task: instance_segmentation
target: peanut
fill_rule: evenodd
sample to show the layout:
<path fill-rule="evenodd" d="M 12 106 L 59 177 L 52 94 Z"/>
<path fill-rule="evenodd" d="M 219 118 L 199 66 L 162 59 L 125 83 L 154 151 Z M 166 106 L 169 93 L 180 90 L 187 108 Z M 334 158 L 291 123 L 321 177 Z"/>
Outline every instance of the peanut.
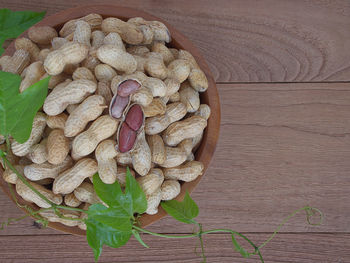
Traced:
<path fill-rule="evenodd" d="M 188 51 L 184 50 L 179 50 L 178 53 L 178 57 L 179 59 L 183 59 L 188 61 L 192 71 L 193 68 L 194 69 L 200 69 L 200 68 L 197 63 L 195 59 Z"/>
<path fill-rule="evenodd" d="M 174 56 L 173 55 L 170 51 L 163 43 L 159 42 L 154 42 L 152 46 L 152 52 L 156 52 L 161 54 L 163 58 L 165 65 L 167 65 L 171 62 L 175 60 Z"/>
<path fill-rule="evenodd" d="M 179 93 L 181 102 L 186 105 L 187 111 L 188 112 L 193 112 L 197 111 L 200 105 L 200 100 L 198 91 L 194 90 L 187 82 L 185 82 L 181 84 L 181 87 Z"/>
<path fill-rule="evenodd" d="M 111 116 L 116 119 L 120 119 L 125 111 L 125 110 L 129 104 L 130 100 L 129 97 L 125 97 L 119 96 L 116 94 L 112 99 L 110 104 L 109 111 Z"/>
<path fill-rule="evenodd" d="M 165 96 L 168 96 L 169 97 L 177 92 L 180 88 L 180 82 L 176 81 L 177 80 L 167 78 L 167 79 L 164 80 L 165 86 L 166 84 L 167 90 Z"/>
<path fill-rule="evenodd" d="M 192 140 L 190 139 L 185 139 L 176 147 L 165 147 L 166 157 L 164 161 L 160 166 L 163 167 L 168 168 L 175 167 L 180 165 L 186 161 L 188 155 L 191 153 L 192 149 Z"/>
<path fill-rule="evenodd" d="M 19 90 L 22 92 L 32 85 L 39 81 L 41 77 L 45 74 L 45 71 L 42 62 L 38 61 L 37 61 L 28 66 L 27 71 L 26 69 L 25 77 L 21 82 Z"/>
<path fill-rule="evenodd" d="M 81 222 L 77 220 L 72 220 L 61 218 L 57 215 L 55 213 L 53 210 L 48 210 L 39 213 L 42 217 L 46 218 L 49 222 L 57 222 L 67 226 L 73 227 L 78 226 Z M 80 216 L 80 212 L 75 211 L 71 211 L 65 210 L 60 209 L 60 211 L 64 217 L 73 218 L 79 218 Z"/>
<path fill-rule="evenodd" d="M 150 52 L 150 50 L 145 46 L 131 46 L 127 48 L 127 52 L 133 55 L 141 56 L 141 57 L 146 55 L 146 54 Z"/>
<path fill-rule="evenodd" d="M 184 82 L 189 76 L 191 71 L 189 63 L 187 60 L 179 59 L 177 59 L 173 61 L 168 65 L 168 78 L 171 78 L 179 82 L 180 83 Z"/>
<path fill-rule="evenodd" d="M 208 88 L 208 81 L 206 76 L 204 72 L 200 69 L 192 69 L 188 77 L 188 79 L 192 87 L 199 92 L 203 92 L 207 90 Z"/>
<path fill-rule="evenodd" d="M 142 43 L 143 39 L 143 35 L 140 29 L 139 29 L 134 25 L 130 23 L 125 22 L 117 18 L 108 18 L 104 19 L 101 26 L 103 31 L 108 33 L 115 32 L 119 34 L 123 40 L 125 42 L 129 44 L 136 45 Z"/>
<path fill-rule="evenodd" d="M 114 78 L 113 77 L 117 75 L 116 71 L 110 66 L 107 64 L 100 64 L 96 66 L 94 71 L 96 78 L 100 81 L 110 81 Z"/>
<path fill-rule="evenodd" d="M 41 50 L 40 51 L 38 56 L 38 60 L 42 62 L 43 63 L 49 53 L 51 52 L 50 49 L 43 49 Z"/>
<path fill-rule="evenodd" d="M 52 129 L 60 129 L 64 130 L 66 121 L 68 117 L 66 113 L 61 113 L 61 114 L 54 116 L 48 116 L 47 119 L 47 126 L 51 128 Z"/>
<path fill-rule="evenodd" d="M 70 114 L 72 114 L 75 109 L 81 104 L 78 103 L 76 104 L 71 104 L 67 106 L 66 111 Z"/>
<path fill-rule="evenodd" d="M 144 110 L 145 117 L 153 117 L 159 115 L 165 114 L 166 110 L 166 104 L 159 98 L 154 98 L 151 104 L 147 106 L 143 107 L 143 112 Z"/>
<path fill-rule="evenodd" d="M 89 158 L 85 158 L 80 160 L 71 168 L 58 175 L 55 180 L 53 184 L 53 188 L 52 189 L 54 193 L 59 194 L 68 194 L 72 192 L 87 178 L 94 175 L 98 169 L 96 161 Z"/>
<path fill-rule="evenodd" d="M 158 189 L 159 189 L 162 184 L 164 180 L 164 178 L 163 173 L 161 169 L 153 168 L 152 168 L 146 176 L 140 177 L 136 179 L 143 191 L 146 195 L 150 195 L 156 191 Z"/>
<path fill-rule="evenodd" d="M 94 190 L 94 188 L 92 184 L 91 183 L 83 182 L 81 185 L 74 190 L 74 194 L 79 201 L 89 203 L 89 204 L 102 203 L 102 202 Z"/>
<path fill-rule="evenodd" d="M 96 158 L 98 165 L 98 173 L 102 181 L 107 184 L 113 184 L 117 179 L 117 175 L 118 173 L 116 160 L 114 160 L 118 153 L 115 149 L 115 142 L 111 140 L 103 140 L 97 147 L 95 153 Z"/>
<path fill-rule="evenodd" d="M 87 228 L 86 224 L 83 222 L 79 222 L 78 227 L 83 230 L 86 230 Z M 90 205 L 92 204 L 86 203 L 85 202 L 82 208 L 84 210 L 88 210 Z M 88 215 L 85 213 L 81 213 L 80 218 L 81 219 L 87 219 Z"/>
<path fill-rule="evenodd" d="M 176 102 L 180 102 L 181 97 L 180 96 L 179 92 L 177 92 L 173 94 L 169 97 L 169 102 L 173 103 Z"/>
<path fill-rule="evenodd" d="M 126 168 L 121 166 L 122 167 L 118 167 L 117 178 L 118 181 L 121 186 L 124 187 L 126 182 L 126 174 L 127 170 Z M 132 176 L 135 177 L 135 173 L 129 166 L 129 170 Z"/>
<path fill-rule="evenodd" d="M 105 101 L 103 97 L 99 95 L 92 95 L 83 101 L 69 116 L 65 124 L 64 131 L 64 135 L 67 137 L 73 137 L 77 135 L 82 131 L 83 131 L 86 126 L 89 122 L 94 120 L 99 117 L 107 106 L 105 105 Z"/>
<path fill-rule="evenodd" d="M 28 52 L 22 49 L 18 49 L 20 50 L 16 50 L 12 57 L 4 56 L 0 58 L 0 65 L 2 69 L 2 71 L 9 72 L 15 74 L 21 74 L 24 69 L 29 65 L 30 61 L 30 56 Z"/>
<path fill-rule="evenodd" d="M 64 37 L 68 37 L 73 34 L 76 28 L 76 23 L 79 19 L 80 20 L 87 22 L 90 26 L 92 31 L 97 30 L 95 29 L 100 29 L 101 25 L 103 19 L 101 15 L 92 13 L 92 14 L 87 15 L 78 19 L 71 20 L 65 23 L 61 30 L 59 32 L 60 36 Z"/>
<path fill-rule="evenodd" d="M 165 162 L 166 156 L 165 148 L 163 140 L 158 134 L 154 135 L 147 136 L 147 141 L 151 151 L 152 158 L 152 162 L 159 165 Z"/>
<path fill-rule="evenodd" d="M 181 58 L 183 57 L 179 57 L 179 50 L 178 50 L 175 48 L 169 48 L 169 50 L 173 55 L 175 59 Z"/>
<path fill-rule="evenodd" d="M 11 169 L 7 168 L 6 168 L 3 173 L 3 179 L 8 183 L 12 184 L 16 184 L 18 178 L 16 174 Z M 14 165 L 14 168 L 21 174 L 23 174 L 24 167 L 21 165 Z"/>
<path fill-rule="evenodd" d="M 137 81 L 132 79 L 128 79 L 124 81 L 123 81 L 119 84 L 117 89 L 117 93 L 119 96 L 126 97 L 132 94 L 138 90 L 141 86 L 141 84 Z"/>
<path fill-rule="evenodd" d="M 51 40 L 51 45 L 53 50 L 57 50 L 61 48 L 64 45 L 68 43 L 70 43 L 68 42 L 70 41 L 65 38 L 60 37 L 56 37 Z"/>
<path fill-rule="evenodd" d="M 89 47 L 90 47 L 91 29 L 90 25 L 85 21 L 81 20 L 77 20 L 79 21 L 76 21 L 76 25 L 73 38 L 73 41 L 83 44 Z"/>
<path fill-rule="evenodd" d="M 200 116 L 207 120 L 209 119 L 211 112 L 210 108 L 209 106 L 205 104 L 201 104 L 199 107 L 199 109 L 193 114 L 196 116 Z M 192 139 L 193 149 L 194 151 L 198 148 L 203 136 L 203 130 L 200 134 L 193 138 Z"/>
<path fill-rule="evenodd" d="M 31 149 L 30 153 L 27 156 L 27 158 L 31 160 L 32 162 L 37 164 L 41 164 L 47 161 L 48 157 L 47 146 L 47 139 L 43 139 L 40 143 L 32 146 Z"/>
<path fill-rule="evenodd" d="M 38 181 L 43 179 L 50 178 L 55 179 L 59 174 L 60 173 L 72 167 L 73 163 L 72 158 L 68 155 L 65 160 L 61 163 L 57 165 L 53 165 L 47 162 L 46 162 L 42 164 L 34 164 L 26 165 L 24 168 L 24 173 L 25 177 L 32 181 Z"/>
<path fill-rule="evenodd" d="M 40 51 L 39 47 L 35 44 L 29 39 L 25 38 L 17 38 L 15 41 L 15 46 L 16 50 L 20 50 L 21 49 L 27 51 L 29 54 L 32 62 L 39 60 L 39 55 Z"/>
<path fill-rule="evenodd" d="M 33 26 L 35 27 L 31 27 L 28 31 L 28 36 L 30 40 L 38 44 L 50 44 L 50 43 L 53 38 L 58 36 L 58 35 L 55 29 L 49 26 Z"/>
<path fill-rule="evenodd" d="M 137 133 L 128 126 L 126 122 L 123 122 L 120 129 L 118 139 L 118 151 L 122 153 L 125 153 L 130 151 L 134 146 L 136 141 L 136 137 Z"/>
<path fill-rule="evenodd" d="M 68 80 L 68 79 L 70 80 L 68 75 L 64 73 L 61 73 L 61 74 L 53 76 L 52 75 L 49 81 L 49 85 L 48 88 L 51 89 L 55 88 L 58 85 Z M 43 79 L 49 76 L 50 75 L 46 73 L 40 78 Z"/>
<path fill-rule="evenodd" d="M 128 109 L 128 113 L 126 115 L 125 121 L 131 129 L 137 132 L 142 126 L 144 121 L 144 115 L 142 109 L 139 105 L 135 104 Z"/>
<path fill-rule="evenodd" d="M 184 104 L 180 102 L 178 102 L 167 105 L 165 114 L 158 116 L 153 117 L 146 119 L 145 126 L 145 130 L 146 134 L 151 135 L 157 134 L 161 132 L 167 128 L 170 124 L 179 120 L 183 118 L 186 114 L 187 113 L 186 108 Z"/>
<path fill-rule="evenodd" d="M 180 166 L 172 168 L 167 168 L 163 169 L 163 171 L 165 179 L 181 180 L 182 181 L 189 182 L 195 180 L 198 176 L 202 174 L 204 167 L 202 163 L 197 161 L 192 161 Z"/>
<path fill-rule="evenodd" d="M 73 72 L 72 76 L 73 80 L 83 79 L 90 80 L 96 82 L 97 82 L 95 77 L 94 75 L 88 68 L 84 67 L 79 67 Z"/>
<path fill-rule="evenodd" d="M 69 104 L 73 104 L 80 103 L 84 99 L 87 94 L 95 92 L 96 88 L 97 88 L 97 84 L 93 81 L 80 79 L 81 80 L 76 80 L 71 82 L 65 86 L 63 85 L 59 87 L 57 86 L 47 97 L 44 104 L 43 108 L 46 113 L 51 116 L 57 115 L 63 112 Z"/>
<path fill-rule="evenodd" d="M 93 152 L 99 143 L 113 135 L 117 130 L 119 122 L 111 118 L 110 116 L 104 115 L 95 120 L 92 124 L 89 129 L 84 132 L 80 134 L 73 140 L 72 149 L 72 155 L 78 156 L 78 158 L 88 155 Z"/>
<path fill-rule="evenodd" d="M 165 201 L 174 199 L 175 198 L 178 196 L 181 190 L 181 186 L 179 182 L 177 180 L 173 180 L 169 179 L 171 180 L 165 180 L 161 186 L 161 199 Z"/>
<path fill-rule="evenodd" d="M 190 138 L 193 138 L 202 133 L 204 129 L 207 125 L 207 121 L 203 118 L 199 116 L 193 116 L 184 120 L 173 123 L 165 130 L 162 136 L 165 143 L 170 146 L 174 146 L 181 142 L 182 140 Z"/>
<path fill-rule="evenodd" d="M 118 33 L 112 32 L 114 33 L 110 33 L 104 38 L 103 43 L 105 45 L 111 45 L 116 47 L 124 51 L 126 50 L 124 45 L 123 41 Z"/>
<path fill-rule="evenodd" d="M 135 93 L 131 96 L 131 101 L 137 104 L 139 104 L 143 106 L 147 106 L 152 102 L 153 98 L 152 92 L 147 88 L 141 86 L 141 88 Z"/>
<path fill-rule="evenodd" d="M 114 46 L 108 45 L 104 45 L 100 47 L 99 47 L 97 51 L 97 55 L 98 59 L 114 68 L 119 71 L 125 72 L 127 74 L 133 73 L 136 69 L 137 67 L 137 63 L 133 56 L 122 50 Z"/>
<path fill-rule="evenodd" d="M 67 195 L 65 195 L 64 200 L 65 204 L 71 207 L 78 207 L 82 202 L 76 198 L 77 197 L 73 194 L 75 193 L 71 193 Z"/>
<path fill-rule="evenodd" d="M 97 85 L 96 95 L 99 95 L 103 97 L 104 98 L 107 105 L 110 105 L 112 98 L 112 92 L 108 84 L 104 81 L 99 81 Z M 108 110 L 109 109 L 105 110 L 108 114 Z"/>
<path fill-rule="evenodd" d="M 32 130 L 29 138 L 25 143 L 21 144 L 15 141 L 12 143 L 11 147 L 13 154 L 17 155 L 18 156 L 24 156 L 28 154 L 31 150 L 31 147 L 39 142 L 40 140 L 46 125 L 46 115 L 42 113 L 38 112 L 34 118 L 32 128 Z"/>
<path fill-rule="evenodd" d="M 105 36 L 105 35 L 102 31 L 98 30 L 96 30 L 92 32 L 91 35 L 92 40 L 91 41 L 91 46 L 97 48 L 103 45 L 104 40 Z"/>
<path fill-rule="evenodd" d="M 161 79 L 165 79 L 166 78 L 168 74 L 168 70 L 165 65 L 163 61 L 163 58 L 161 54 L 153 52 L 151 52 L 146 54 L 147 60 L 145 61 L 144 68 L 147 73 L 151 76 L 155 78 Z"/>
<path fill-rule="evenodd" d="M 147 208 L 146 213 L 150 215 L 154 215 L 154 214 L 158 213 L 158 207 L 161 201 L 161 196 L 162 194 L 160 189 L 159 187 L 156 191 L 149 195 L 146 195 L 147 204 Z"/>
<path fill-rule="evenodd" d="M 116 158 L 118 164 L 125 165 L 132 165 L 132 157 L 130 152 L 121 153 L 119 152 Z M 119 168 L 118 172 L 120 170 Z"/>
<path fill-rule="evenodd" d="M 16 192 L 25 200 L 29 202 L 34 203 L 38 206 L 42 208 L 48 208 L 52 205 L 49 204 L 40 197 L 35 193 L 27 186 L 20 180 L 16 180 Z M 38 184 L 33 182 L 29 182 L 31 186 L 35 188 L 37 190 L 49 200 L 54 203 L 58 205 L 62 203 L 62 196 L 58 194 L 54 194 L 53 192 Z"/>
<path fill-rule="evenodd" d="M 134 170 L 139 174 L 139 175 L 144 176 L 148 173 L 151 168 L 151 152 L 147 142 L 146 143 L 144 131 L 143 130 L 140 134 L 136 143 L 136 147 L 132 153 L 132 162 Z"/>
<path fill-rule="evenodd" d="M 54 129 L 50 134 L 48 137 L 47 145 L 48 157 L 48 162 L 55 165 L 59 164 L 63 162 L 67 156 L 69 152 L 69 148 L 70 142 L 68 138 L 64 136 L 64 134 L 63 130 L 58 129 Z"/>
<path fill-rule="evenodd" d="M 44 66 L 47 73 L 51 75 L 57 75 L 64 71 L 64 67 L 68 64 L 78 64 L 86 58 L 88 54 L 88 48 L 86 45 L 74 42 L 68 42 L 58 49 L 49 53 L 44 62 Z"/>

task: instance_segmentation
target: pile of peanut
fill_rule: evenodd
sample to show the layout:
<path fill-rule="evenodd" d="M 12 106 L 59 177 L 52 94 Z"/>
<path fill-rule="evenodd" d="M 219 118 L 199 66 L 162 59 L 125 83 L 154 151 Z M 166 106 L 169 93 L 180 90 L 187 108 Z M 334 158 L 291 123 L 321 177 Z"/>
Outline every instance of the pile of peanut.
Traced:
<path fill-rule="evenodd" d="M 18 171 L 24 175 L 36 189 L 54 203 L 86 209 L 93 203 L 103 203 L 95 193 L 91 182 L 92 176 L 98 172 L 102 182 L 109 184 L 118 181 L 121 185 L 125 184 L 126 166 L 128 166 L 146 195 L 148 203 L 147 214 L 156 214 L 161 200 L 173 200 L 180 192 L 182 182 L 194 181 L 203 171 L 203 164 L 195 160 L 194 153 L 201 141 L 210 113 L 209 105 L 200 104 L 200 93 L 208 89 L 208 82 L 205 75 L 189 52 L 166 47 L 166 43 L 171 42 L 171 37 L 166 25 L 157 21 L 147 21 L 139 17 L 130 19 L 126 22 L 116 18 L 103 18 L 97 14 L 91 14 L 79 19 L 68 21 L 59 32 L 48 26 L 36 26 L 28 30 L 28 38 L 18 38 L 15 42 L 16 52 L 11 56 L 0 57 L 1 70 L 22 75 L 22 81 L 20 87 L 20 93 L 41 79 L 50 76 L 49 92 L 42 109 L 35 116 L 29 141 L 21 144 L 11 139 L 11 153 L 8 157 Z M 15 185 L 17 193 L 25 200 L 47 209 L 49 205 L 28 188 L 9 168 L 3 174 L 5 181 Z M 40 214 L 52 222 L 57 222 L 86 229 L 85 225 L 76 221 L 64 220 L 49 211 Z M 65 216 L 77 218 L 86 216 L 73 211 L 63 211 Z M 5 149 L 4 141 L 0 137 L 1 148 Z"/>

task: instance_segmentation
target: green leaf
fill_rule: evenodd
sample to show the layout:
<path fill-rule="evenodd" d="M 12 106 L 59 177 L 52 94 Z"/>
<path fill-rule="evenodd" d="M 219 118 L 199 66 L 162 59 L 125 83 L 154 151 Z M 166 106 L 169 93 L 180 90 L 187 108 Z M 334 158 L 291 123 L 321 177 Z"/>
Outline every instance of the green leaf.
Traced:
<path fill-rule="evenodd" d="M 89 245 L 93 250 L 96 263 L 101 254 L 103 245 L 107 245 L 111 247 L 116 248 L 120 247 L 126 244 L 132 235 L 131 231 L 120 231 L 113 228 L 97 221 L 89 217 L 85 222 L 87 226 L 87 232 L 86 230 L 87 240 Z"/>
<path fill-rule="evenodd" d="M 164 202 L 161 204 L 162 208 L 171 216 L 175 219 L 181 222 L 189 224 L 196 224 L 196 221 L 192 219 L 196 217 L 197 217 L 199 212 L 198 206 L 197 205 L 190 196 L 188 192 L 187 191 L 183 201 L 181 202 L 180 202 L 176 200 L 172 200 Z"/>
<path fill-rule="evenodd" d="M 114 209 L 119 211 L 120 215 L 124 215 L 126 217 L 133 217 L 133 209 L 132 200 L 130 196 L 123 193 L 119 184 L 117 181 L 113 184 L 104 184 L 97 173 L 93 177 L 93 183 L 95 191 L 102 201 L 106 203 L 110 207 Z"/>
<path fill-rule="evenodd" d="M 240 245 L 235 238 L 234 234 L 231 234 L 232 238 L 232 242 L 236 251 L 240 253 L 244 258 L 249 258 L 250 256 L 250 254 L 242 247 Z"/>
<path fill-rule="evenodd" d="M 19 87 L 21 80 L 20 76 L 11 73 L 0 71 L 0 134 L 6 136 L 11 135 L 17 142 L 22 143 L 28 140 L 31 132 L 34 117 L 38 110 L 42 107 L 48 92 L 48 85 L 50 77 L 41 80 L 28 88 L 23 92 L 19 94 Z"/>
<path fill-rule="evenodd" d="M 27 29 L 41 20 L 42 20 L 46 12 L 19 11 L 12 11 L 8 9 L 0 9 L 0 56 L 3 51 L 2 45 L 6 39 L 12 38 L 16 38 Z"/>
<path fill-rule="evenodd" d="M 108 226 L 120 231 L 131 231 L 132 227 L 131 221 L 130 220 L 130 216 L 126 216 L 120 213 L 117 209 L 113 208 L 108 208 L 104 206 L 101 204 L 94 204 L 89 207 L 87 214 L 88 212 L 88 217 Z"/>
<path fill-rule="evenodd" d="M 141 243 L 144 247 L 148 248 L 150 247 L 146 244 L 144 242 L 141 238 L 141 237 L 138 231 L 134 229 L 133 228 L 132 233 L 138 242 Z"/>
<path fill-rule="evenodd" d="M 129 197 L 132 201 L 133 205 L 133 212 L 141 214 L 145 212 L 147 208 L 147 202 L 146 197 L 142 189 L 137 182 L 130 172 L 129 167 L 127 167 L 126 177 L 126 181 L 125 192 Z"/>

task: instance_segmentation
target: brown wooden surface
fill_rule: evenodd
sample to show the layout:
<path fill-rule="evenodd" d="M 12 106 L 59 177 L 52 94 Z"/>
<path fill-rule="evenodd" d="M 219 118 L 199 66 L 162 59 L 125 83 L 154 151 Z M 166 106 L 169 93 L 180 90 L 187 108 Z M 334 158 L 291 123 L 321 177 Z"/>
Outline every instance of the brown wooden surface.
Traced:
<path fill-rule="evenodd" d="M 350 262 L 350 174 L 350 84 L 341 82 L 350 80 L 350 1 L 201 1 L 145 1 L 129 0 L 112 2 L 142 9 L 167 21 L 194 42 L 208 62 L 218 83 L 222 109 L 222 122 L 219 143 L 211 165 L 203 179 L 192 195 L 201 209 L 199 219 L 207 229 L 224 227 L 247 233 L 259 245 L 285 216 L 295 209 L 308 204 L 321 208 L 325 215 L 324 224 L 320 227 L 306 226 L 304 215 L 300 215 L 290 221 L 278 236 L 262 250 L 266 262 L 302 262 L 343 263 Z M 39 229 L 28 219 L 11 226 L 0 232 L 0 262 L 52 262 L 93 262 L 91 253 L 83 238 L 60 234 L 50 229 Z M 167 240 L 145 236 L 145 240 L 152 248 L 147 250 L 132 240 L 124 249 L 105 249 L 101 262 L 200 262 L 194 253 L 195 240 Z M 243 259 L 232 250 L 229 235 L 210 235 L 206 240 L 208 262 L 259 262 L 256 258 L 249 260 Z M 0 0 L 0 8 L 47 10 L 49 14 L 89 1 L 38 1 Z M 164 233 L 190 233 L 192 229 L 169 218 L 165 218 L 147 229 Z M 0 193 L 0 221 L 23 214 L 4 194 Z M 233 84 L 228 82 L 275 82 L 268 84 Z M 277 82 L 296 82 L 321 81 L 333 83 L 298 83 L 282 84 Z"/>

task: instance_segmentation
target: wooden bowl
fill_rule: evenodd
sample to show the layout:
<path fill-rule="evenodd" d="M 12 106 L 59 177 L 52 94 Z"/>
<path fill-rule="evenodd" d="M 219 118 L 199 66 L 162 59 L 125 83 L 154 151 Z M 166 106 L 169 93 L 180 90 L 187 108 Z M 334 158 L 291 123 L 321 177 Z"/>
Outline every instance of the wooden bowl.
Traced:
<path fill-rule="evenodd" d="M 204 173 L 194 181 L 182 184 L 182 188 L 177 200 L 182 200 L 187 191 L 192 192 L 195 187 L 199 182 L 207 169 L 209 165 L 215 150 L 219 134 L 220 124 L 220 105 L 218 93 L 215 83 L 209 68 L 204 59 L 189 39 L 188 39 L 173 27 L 161 19 L 139 10 L 111 5 L 88 5 L 86 6 L 81 6 L 65 10 L 51 16 L 45 18 L 36 25 L 41 26 L 48 25 L 60 29 L 63 25 L 67 21 L 81 17 L 91 13 L 96 13 L 100 14 L 104 17 L 116 17 L 120 19 L 126 20 L 133 17 L 142 17 L 147 20 L 155 20 L 163 22 L 168 28 L 171 33 L 172 39 L 170 46 L 179 49 L 183 49 L 188 51 L 194 56 L 200 67 L 205 73 L 209 82 L 209 87 L 207 91 L 201 94 L 201 102 L 209 105 L 211 109 L 211 115 L 208 121 L 201 144 L 195 154 L 196 159 L 204 164 Z M 47 226 L 61 231 L 77 235 L 85 235 L 85 232 L 77 227 L 70 227 L 57 223 L 51 223 Z M 160 206 L 159 212 L 155 215 L 143 215 L 140 220 L 143 227 L 151 224 L 157 221 L 167 214 Z M 0 185 L 4 192 L 14 201 L 10 193 L 9 187 L 2 177 L 3 170 L 0 169 Z M 4 55 L 12 55 L 14 51 L 14 41 L 6 50 Z M 30 206 L 35 209 L 39 208 L 35 205 L 24 201 L 21 197 L 17 196 L 19 202 Z M 26 31 L 20 36 L 27 36 Z"/>

